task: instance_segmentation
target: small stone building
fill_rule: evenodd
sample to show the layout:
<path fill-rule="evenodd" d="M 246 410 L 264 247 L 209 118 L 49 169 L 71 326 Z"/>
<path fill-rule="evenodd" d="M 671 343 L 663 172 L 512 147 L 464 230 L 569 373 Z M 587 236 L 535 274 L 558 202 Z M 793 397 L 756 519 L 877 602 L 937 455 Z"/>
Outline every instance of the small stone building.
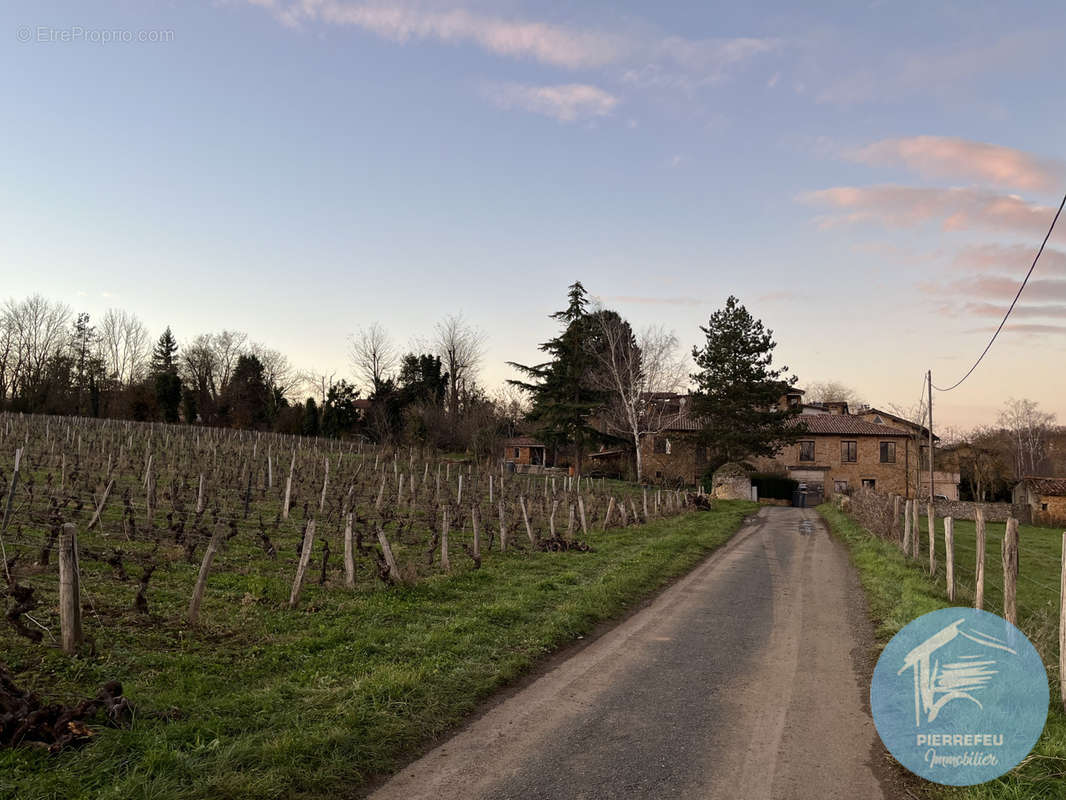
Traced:
<path fill-rule="evenodd" d="M 551 466 L 547 463 L 549 459 L 548 450 L 545 444 L 532 437 L 526 436 L 507 438 L 503 444 L 503 460 L 517 465 L 528 466 Z"/>
<path fill-rule="evenodd" d="M 1013 488 L 1012 497 L 1013 503 L 1026 505 L 1031 508 L 1033 525 L 1059 525 L 1066 524 L 1066 478 L 1027 476 Z"/>

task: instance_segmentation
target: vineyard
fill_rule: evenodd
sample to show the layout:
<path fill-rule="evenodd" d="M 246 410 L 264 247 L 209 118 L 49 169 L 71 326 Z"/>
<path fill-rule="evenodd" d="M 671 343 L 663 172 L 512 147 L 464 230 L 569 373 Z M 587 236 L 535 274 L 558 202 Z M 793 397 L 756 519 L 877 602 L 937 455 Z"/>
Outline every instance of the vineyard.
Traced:
<path fill-rule="evenodd" d="M 324 693 L 374 691 L 335 683 L 346 670 L 392 687 L 355 713 L 346 734 L 356 783 L 420 739 L 455 722 L 476 698 L 527 668 L 535 654 L 608 616 L 721 542 L 747 512 L 745 504 L 724 504 L 712 513 L 704 496 L 570 476 L 512 474 L 497 463 L 443 461 L 413 450 L 389 451 L 359 443 L 203 428 L 0 414 L 0 479 L 4 488 L 1 543 L 8 597 L 0 643 L 8 672 L 0 676 L 10 707 L 20 702 L 39 725 L 20 726 L 4 717 L 0 754 L 0 773 L 63 787 L 29 796 L 78 796 L 97 769 L 141 769 L 151 753 L 124 753 L 122 748 L 163 747 L 163 760 L 204 747 L 246 747 L 250 719 L 279 735 L 270 750 L 299 733 L 276 720 L 312 714 Z M 285 793 L 329 785 L 330 779 L 308 768 L 277 779 Z M 421 694 L 464 675 L 460 702 L 439 709 Z M 412 694 L 430 707 L 420 725 L 407 730 L 397 720 L 411 715 Z M 63 619 L 62 581 L 74 581 L 78 601 Z M 392 738 L 378 751 L 360 754 L 359 747 L 380 734 Z M 219 692 L 226 698 L 209 711 L 188 705 Z M 370 662 L 392 664 L 392 676 L 363 671 Z M 61 579 L 64 547 L 75 574 Z M 74 712 L 76 702 L 90 703 L 83 724 Z M 136 745 L 145 726 L 152 727 L 151 745 Z M 178 781 L 183 788 L 205 779 L 190 773 Z M 376 713 L 386 732 L 366 730 Z M 290 746 L 308 758 L 309 745 L 292 740 Z M 284 691 L 266 685 L 285 672 Z M 116 699 L 116 681 L 125 682 L 127 696 Z M 44 699 L 27 706 L 29 689 Z"/>

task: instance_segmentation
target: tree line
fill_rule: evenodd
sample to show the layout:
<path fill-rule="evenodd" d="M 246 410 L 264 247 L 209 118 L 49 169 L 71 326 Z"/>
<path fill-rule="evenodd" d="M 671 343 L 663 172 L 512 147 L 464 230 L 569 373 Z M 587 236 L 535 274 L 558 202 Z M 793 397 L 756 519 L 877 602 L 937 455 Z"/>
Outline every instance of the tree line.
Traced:
<path fill-rule="evenodd" d="M 346 379 L 297 369 L 284 354 L 233 330 L 198 334 L 181 344 L 169 326 L 156 338 L 134 313 L 112 308 L 97 320 L 37 294 L 21 300 L 8 299 L 0 308 L 0 408 L 20 412 L 183 423 L 329 437 L 362 437 L 385 444 L 414 443 L 440 448 L 490 452 L 500 436 L 513 434 L 522 406 L 513 392 L 491 397 L 477 380 L 486 337 L 460 315 L 449 315 L 436 325 L 432 337 L 404 352 L 398 349 L 382 326 L 374 324 L 353 334 L 350 344 L 351 367 L 360 385 Z"/>

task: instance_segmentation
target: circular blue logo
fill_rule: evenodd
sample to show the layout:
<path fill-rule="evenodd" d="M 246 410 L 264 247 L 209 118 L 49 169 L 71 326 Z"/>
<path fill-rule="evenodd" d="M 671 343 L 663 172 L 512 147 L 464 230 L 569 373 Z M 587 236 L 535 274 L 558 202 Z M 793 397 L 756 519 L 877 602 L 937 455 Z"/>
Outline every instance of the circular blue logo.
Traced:
<path fill-rule="evenodd" d="M 870 696 L 874 724 L 885 746 L 904 767 L 927 780 L 946 785 L 964 786 L 987 782 L 1011 770 L 1029 754 L 1043 730 L 1049 707 L 1049 689 L 1045 668 L 1035 648 L 1022 632 L 998 615 L 969 608 L 945 608 L 921 616 L 900 630 L 884 649 L 875 668 Z"/>

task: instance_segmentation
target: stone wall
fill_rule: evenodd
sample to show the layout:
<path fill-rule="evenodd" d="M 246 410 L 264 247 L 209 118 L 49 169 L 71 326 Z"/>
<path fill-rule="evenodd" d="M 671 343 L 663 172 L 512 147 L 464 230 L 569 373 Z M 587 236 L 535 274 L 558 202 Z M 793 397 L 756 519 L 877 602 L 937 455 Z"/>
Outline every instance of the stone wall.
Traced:
<path fill-rule="evenodd" d="M 935 514 L 938 518 L 949 517 L 965 520 L 976 520 L 975 509 L 979 504 L 982 508 L 986 522 L 1005 522 L 1009 516 L 1013 516 L 1022 523 L 1029 524 L 1032 518 L 1030 506 L 1023 504 L 999 503 L 977 503 L 970 501 L 951 501 L 937 500 L 934 505 Z M 927 501 L 919 501 L 923 512 Z"/>

